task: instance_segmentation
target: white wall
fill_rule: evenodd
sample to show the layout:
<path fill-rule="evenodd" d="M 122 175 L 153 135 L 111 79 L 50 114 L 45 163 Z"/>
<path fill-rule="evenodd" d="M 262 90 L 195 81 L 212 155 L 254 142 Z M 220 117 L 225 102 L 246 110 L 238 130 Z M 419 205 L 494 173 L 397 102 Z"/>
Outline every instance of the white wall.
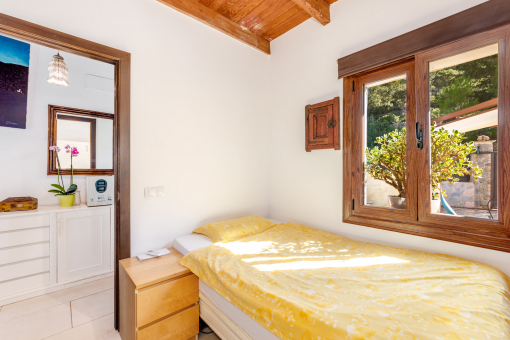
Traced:
<path fill-rule="evenodd" d="M 9 197 L 30 196 L 38 198 L 39 205 L 58 204 L 59 200 L 54 194 L 48 193 L 51 184 L 57 183 L 57 176 L 47 176 L 48 130 L 48 104 L 110 113 L 114 113 L 114 96 L 110 93 L 86 89 L 85 80 L 87 74 L 92 74 L 114 79 L 114 69 L 112 65 L 66 53 L 60 53 L 70 70 L 68 87 L 52 85 L 47 82 L 48 75 L 48 65 L 57 51 L 31 43 L 27 114 L 27 124 L 26 129 L 19 129 L 0 127 L 0 201 Z M 85 198 L 85 176 L 76 176 L 74 182 L 78 185 L 83 201 Z M 69 176 L 63 176 L 66 188 L 70 183 Z M 60 151 L 59 157 L 67 157 L 64 151 Z"/>
<path fill-rule="evenodd" d="M 88 1 L 68 0 L 0 0 L 0 9 L 3 13 L 132 53 L 131 110 L 131 241 L 133 254 L 163 247 L 177 236 L 188 234 L 204 221 L 248 214 L 268 215 L 268 152 L 267 74 L 269 57 L 219 32 L 153 0 L 92 0 Z M 144 186 L 166 186 L 166 196 L 161 198 L 144 199 Z M 44 189 L 47 183 L 40 183 Z"/>
<path fill-rule="evenodd" d="M 425 238 L 342 223 L 342 151 L 322 150 L 305 153 L 303 106 L 343 95 L 342 80 L 337 79 L 337 59 L 435 21 L 483 2 L 479 0 L 436 0 L 420 1 L 398 0 L 374 0 L 354 1 L 340 0 L 331 6 L 331 23 L 324 27 L 312 19 L 273 41 L 270 68 L 272 76 L 271 118 L 270 199 L 270 217 L 303 223 L 355 239 L 408 248 L 450 254 L 490 264 L 510 274 L 510 254 Z"/>

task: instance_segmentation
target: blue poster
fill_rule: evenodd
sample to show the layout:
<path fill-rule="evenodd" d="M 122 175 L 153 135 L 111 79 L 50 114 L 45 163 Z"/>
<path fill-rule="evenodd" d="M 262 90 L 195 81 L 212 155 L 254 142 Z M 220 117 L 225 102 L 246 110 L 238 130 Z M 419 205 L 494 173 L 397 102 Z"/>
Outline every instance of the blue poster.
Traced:
<path fill-rule="evenodd" d="M 0 36 L 0 127 L 8 127 L 13 128 L 26 129 L 27 105 L 28 79 L 29 73 L 30 44 L 2 36 Z"/>

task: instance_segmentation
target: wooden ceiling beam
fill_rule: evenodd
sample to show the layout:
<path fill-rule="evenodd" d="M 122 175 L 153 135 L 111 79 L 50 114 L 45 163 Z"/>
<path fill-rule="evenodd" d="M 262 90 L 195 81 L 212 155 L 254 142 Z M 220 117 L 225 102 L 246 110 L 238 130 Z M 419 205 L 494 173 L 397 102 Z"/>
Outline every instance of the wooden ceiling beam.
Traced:
<path fill-rule="evenodd" d="M 263 38 L 242 27 L 238 24 L 195 0 L 157 0 L 160 2 L 174 9 L 199 21 L 228 35 L 267 54 L 270 54 L 270 42 Z"/>
<path fill-rule="evenodd" d="M 328 1 L 322 0 L 293 0 L 294 2 L 310 15 L 317 20 L 324 26 L 330 23 L 331 19 L 330 18 L 330 5 Z"/>

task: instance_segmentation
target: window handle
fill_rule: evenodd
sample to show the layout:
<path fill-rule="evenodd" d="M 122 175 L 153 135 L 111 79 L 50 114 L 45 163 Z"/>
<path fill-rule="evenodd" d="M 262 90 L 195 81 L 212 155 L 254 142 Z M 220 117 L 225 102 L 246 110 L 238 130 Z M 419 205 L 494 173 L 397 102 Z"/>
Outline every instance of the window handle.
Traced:
<path fill-rule="evenodd" d="M 416 138 L 417 148 L 419 149 L 423 149 L 423 132 L 420 127 L 420 123 L 418 121 L 416 124 Z"/>

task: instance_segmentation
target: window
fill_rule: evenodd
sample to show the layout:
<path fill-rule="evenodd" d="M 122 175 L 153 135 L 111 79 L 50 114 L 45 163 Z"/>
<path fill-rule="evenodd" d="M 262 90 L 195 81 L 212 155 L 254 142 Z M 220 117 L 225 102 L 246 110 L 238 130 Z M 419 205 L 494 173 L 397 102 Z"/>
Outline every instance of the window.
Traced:
<path fill-rule="evenodd" d="M 510 44 L 510 27 L 504 27 L 421 53 L 411 58 L 352 76 L 344 79 L 344 222 L 357 224 L 506 251 L 510 251 L 510 213 L 505 210 L 505 192 L 509 192 L 510 186 L 504 175 L 509 170 L 510 154 L 510 124 L 505 115 L 510 115 L 510 53 L 505 50 Z"/>

